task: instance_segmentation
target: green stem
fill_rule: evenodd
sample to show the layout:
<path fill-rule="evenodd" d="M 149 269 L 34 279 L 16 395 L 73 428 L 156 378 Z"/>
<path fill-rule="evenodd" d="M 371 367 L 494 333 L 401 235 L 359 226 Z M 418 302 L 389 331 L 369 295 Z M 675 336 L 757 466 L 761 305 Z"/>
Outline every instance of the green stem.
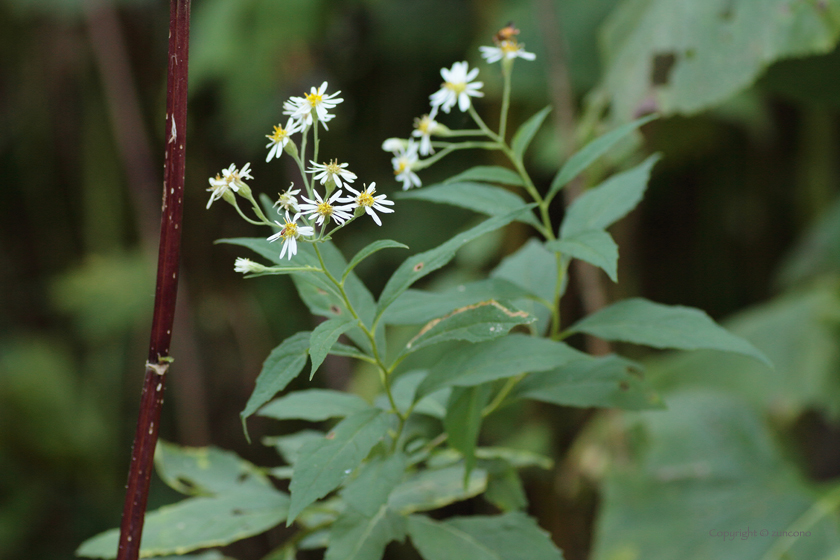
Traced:
<path fill-rule="evenodd" d="M 306 191 L 311 200 L 313 197 L 312 189 L 305 170 L 306 148 L 307 147 L 308 133 L 311 126 L 306 128 L 302 132 L 302 136 L 300 153 L 295 159 L 298 165 Z"/>
<path fill-rule="evenodd" d="M 833 489 L 813 504 L 809 509 L 790 525 L 785 532 L 800 531 L 798 532 L 807 531 L 821 520 L 837 510 L 840 505 L 840 486 Z M 786 536 L 777 539 L 764 555 L 761 560 L 781 560 L 788 557 L 787 553 L 799 538 Z"/>
<path fill-rule="evenodd" d="M 472 104 L 470 104 L 469 111 L 470 114 L 473 119 L 486 136 L 499 143 L 504 145 L 504 140 L 498 135 L 491 130 L 485 123 L 478 114 Z"/>
<path fill-rule="evenodd" d="M 265 220 L 262 222 L 256 221 L 251 219 L 245 215 L 239 207 L 237 203 L 235 197 L 232 204 L 241 217 L 248 222 L 255 225 L 265 225 L 274 226 L 276 225 L 268 221 L 264 216 L 260 216 Z M 256 205 L 254 205 L 254 206 L 256 210 Z M 250 200 L 253 202 L 253 199 Z"/>
<path fill-rule="evenodd" d="M 560 305 L 560 301 L 562 294 L 562 285 L 565 277 L 566 267 L 563 263 L 562 253 L 556 252 L 555 257 L 558 271 L 554 294 L 553 304 L 551 309 L 552 315 L 551 333 L 550 336 L 554 340 L 559 334 L 561 324 Z"/>
<path fill-rule="evenodd" d="M 445 132 L 438 132 L 433 135 L 443 137 L 470 136 L 486 136 L 485 132 L 481 130 L 469 129 L 465 129 L 461 130 L 448 130 Z"/>
<path fill-rule="evenodd" d="M 522 380 L 527 375 L 527 371 L 514 377 L 508 378 L 505 384 L 499 392 L 494 398 L 482 411 L 482 417 L 486 417 L 497 409 L 498 409 L 504 400 L 510 393 L 518 382 Z"/>
<path fill-rule="evenodd" d="M 506 136 L 506 127 L 509 108 L 511 85 L 511 70 L 510 65 L 502 64 L 504 84 L 502 103 L 500 118 L 499 136 L 503 141 Z"/>
<path fill-rule="evenodd" d="M 503 146 L 495 142 L 477 142 L 471 141 L 454 144 L 449 144 L 442 150 L 429 158 L 420 161 L 420 165 L 415 166 L 413 170 L 418 170 L 423 169 L 432 165 L 450 153 L 454 151 L 466 149 L 485 149 L 489 150 L 498 149 L 503 149 Z"/>
<path fill-rule="evenodd" d="M 313 136 L 313 142 L 314 146 L 313 153 L 313 159 L 314 163 L 318 163 L 319 148 L 318 123 L 317 116 L 313 121 L 313 129 L 314 127 Z"/>

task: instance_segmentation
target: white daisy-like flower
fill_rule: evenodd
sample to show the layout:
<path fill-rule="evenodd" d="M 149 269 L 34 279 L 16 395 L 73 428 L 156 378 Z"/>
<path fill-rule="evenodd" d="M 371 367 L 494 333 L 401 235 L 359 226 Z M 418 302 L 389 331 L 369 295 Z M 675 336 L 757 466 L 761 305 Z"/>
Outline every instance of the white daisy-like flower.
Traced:
<path fill-rule="evenodd" d="M 270 149 L 265 162 L 269 162 L 274 158 L 279 158 L 282 154 L 285 147 L 289 140 L 290 135 L 300 130 L 300 125 L 293 119 L 289 117 L 285 128 L 278 124 L 274 128 L 274 132 L 270 135 L 265 136 L 271 140 L 265 147 Z"/>
<path fill-rule="evenodd" d="M 489 63 L 493 63 L 502 60 L 511 60 L 517 58 L 522 58 L 526 60 L 535 60 L 536 54 L 524 51 L 524 44 L 520 44 L 513 38 L 505 40 L 499 41 L 496 46 L 483 46 L 479 47 L 482 57 Z"/>
<path fill-rule="evenodd" d="M 419 161 L 418 152 L 418 144 L 411 138 L 405 147 L 400 149 L 392 159 L 392 163 L 396 180 L 403 182 L 402 189 L 407 190 L 414 186 L 418 187 L 422 184 L 420 179 L 413 170 Z"/>
<path fill-rule="evenodd" d="M 390 152 L 396 155 L 396 154 L 405 149 L 408 141 L 403 139 L 397 138 L 388 138 L 383 142 L 382 147 L 382 151 Z"/>
<path fill-rule="evenodd" d="M 279 207 L 287 211 L 291 210 L 297 213 L 298 209 L 298 202 L 296 196 L 300 191 L 300 189 L 293 189 L 294 184 L 292 183 L 288 189 L 282 193 L 279 193 L 279 197 L 273 206 L 275 207 Z"/>
<path fill-rule="evenodd" d="M 236 258 L 234 265 L 234 271 L 245 274 L 253 273 L 257 273 L 263 271 L 266 267 L 263 265 L 250 260 L 246 258 Z"/>
<path fill-rule="evenodd" d="M 347 183 L 352 183 L 358 176 L 346 169 L 347 163 L 338 164 L 337 160 L 332 160 L 328 163 L 320 164 L 310 160 L 312 167 L 307 171 L 314 174 L 313 179 L 319 180 L 322 185 L 326 184 L 329 179 L 332 178 L 337 188 L 342 188 L 342 179 Z"/>
<path fill-rule="evenodd" d="M 316 200 L 310 200 L 304 196 L 300 197 L 308 204 L 299 204 L 300 212 L 311 219 L 317 215 L 316 224 L 319 225 L 323 224 L 325 220 L 331 219 L 340 224 L 352 218 L 352 214 L 353 206 L 348 205 L 336 206 L 332 204 L 338 200 L 342 192 L 341 190 L 337 190 L 333 195 L 326 200 L 322 199 L 317 191 L 313 191 Z"/>
<path fill-rule="evenodd" d="M 229 168 L 221 170 L 221 177 L 218 173 L 215 178 L 210 178 L 209 181 L 211 187 L 206 190 L 212 193 L 210 199 L 207 204 L 206 208 L 209 209 L 212 203 L 222 197 L 228 191 L 238 192 L 243 187 L 247 187 L 243 181 L 253 179 L 249 170 L 250 163 L 246 163 L 241 170 L 237 170 L 235 164 L 231 164 Z"/>
<path fill-rule="evenodd" d="M 343 98 L 336 98 L 341 92 L 339 91 L 329 95 L 326 95 L 327 82 L 325 80 L 317 90 L 313 85 L 309 93 L 304 94 L 304 97 L 292 97 L 284 103 L 284 113 L 297 120 L 303 127 L 311 125 L 313 121 L 312 112 L 315 112 L 318 120 L 327 129 L 326 123 L 334 118 L 334 115 L 329 115 L 328 110 L 335 108 L 339 103 L 343 102 Z"/>
<path fill-rule="evenodd" d="M 432 154 L 434 150 L 431 144 L 431 136 L 444 129 L 443 125 L 440 125 L 435 119 L 436 108 L 432 113 L 415 119 L 414 125 L 415 129 L 412 133 L 412 136 L 420 138 L 419 154 L 425 156 Z"/>
<path fill-rule="evenodd" d="M 287 253 L 289 261 L 297 252 L 297 239 L 302 236 L 307 237 L 314 235 L 314 228 L 310 226 L 300 226 L 296 223 L 301 214 L 297 214 L 291 219 L 288 210 L 285 213 L 285 223 L 283 224 L 275 220 L 275 223 L 281 228 L 280 231 L 267 238 L 270 243 L 282 238 L 284 242 L 279 258 L 282 259 Z"/>
<path fill-rule="evenodd" d="M 431 104 L 434 109 L 440 107 L 444 112 L 449 113 L 451 108 L 457 104 L 460 110 L 464 112 L 468 110 L 471 104 L 470 97 L 483 97 L 484 93 L 479 91 L 484 83 L 473 81 L 479 73 L 478 67 L 470 70 L 467 61 L 453 63 L 452 69 L 442 68 L 441 72 L 444 82 L 439 90 L 430 96 Z"/>
<path fill-rule="evenodd" d="M 376 183 L 373 182 L 360 193 L 349 186 L 346 187 L 347 191 L 353 193 L 356 197 L 347 197 L 340 200 L 340 202 L 345 202 L 352 203 L 354 208 L 359 207 L 363 208 L 366 213 L 371 216 L 377 225 L 381 226 L 381 222 L 374 210 L 386 213 L 391 213 L 395 211 L 382 205 L 393 206 L 394 202 L 386 199 L 386 195 L 382 194 L 374 197 Z"/>

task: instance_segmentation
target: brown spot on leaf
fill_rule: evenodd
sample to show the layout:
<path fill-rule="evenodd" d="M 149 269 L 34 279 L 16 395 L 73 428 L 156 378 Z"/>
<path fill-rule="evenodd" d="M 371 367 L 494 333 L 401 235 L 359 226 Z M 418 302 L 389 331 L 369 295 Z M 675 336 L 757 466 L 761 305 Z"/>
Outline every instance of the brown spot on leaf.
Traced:
<path fill-rule="evenodd" d="M 424 268 L 424 264 L 423 262 L 419 262 L 413 267 L 413 271 L 416 272 L 418 272 Z"/>
<path fill-rule="evenodd" d="M 327 440 L 332 440 L 334 439 L 336 434 L 334 433 L 336 432 L 332 431 L 325 436 Z"/>
<path fill-rule="evenodd" d="M 330 306 L 330 310 L 333 314 L 338 315 L 342 314 L 342 309 L 336 305 L 334 304 Z"/>
<path fill-rule="evenodd" d="M 622 391 L 628 391 L 630 388 L 629 384 L 626 382 L 623 381 L 619 383 L 619 386 Z"/>

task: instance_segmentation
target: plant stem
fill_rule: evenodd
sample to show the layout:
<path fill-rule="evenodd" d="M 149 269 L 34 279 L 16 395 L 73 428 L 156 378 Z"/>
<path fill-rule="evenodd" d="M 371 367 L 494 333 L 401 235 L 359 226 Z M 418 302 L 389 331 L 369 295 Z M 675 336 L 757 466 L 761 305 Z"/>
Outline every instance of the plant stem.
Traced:
<path fill-rule="evenodd" d="M 509 110 L 510 95 L 511 89 L 511 65 L 503 64 L 502 66 L 504 85 L 499 130 L 498 136 L 504 141 L 506 136 L 506 130 L 507 118 Z"/>
<path fill-rule="evenodd" d="M 184 185 L 188 72 L 189 25 L 191 0 L 170 0 L 170 16 L 166 123 L 167 139 L 165 150 L 164 194 L 154 310 L 149 350 L 136 432 L 133 446 L 116 560 L 134 560 L 138 559 L 163 398 L 166 374 L 171 361 L 169 356 L 177 290 Z"/>

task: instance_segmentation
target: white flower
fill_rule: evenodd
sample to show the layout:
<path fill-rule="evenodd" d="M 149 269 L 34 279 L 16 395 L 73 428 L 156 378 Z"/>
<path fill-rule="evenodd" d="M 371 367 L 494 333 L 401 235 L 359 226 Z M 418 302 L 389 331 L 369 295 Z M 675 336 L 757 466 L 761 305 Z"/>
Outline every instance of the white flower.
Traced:
<path fill-rule="evenodd" d="M 288 189 L 282 193 L 279 193 L 279 197 L 273 206 L 288 210 L 298 211 L 298 203 L 295 195 L 299 193 L 301 189 L 293 189 L 294 184 L 292 183 Z"/>
<path fill-rule="evenodd" d="M 325 80 L 317 90 L 313 85 L 309 93 L 304 94 L 304 97 L 292 97 L 284 103 L 284 114 L 289 115 L 300 123 L 302 127 L 311 125 L 313 121 L 312 112 L 315 112 L 318 120 L 327 129 L 326 123 L 334 117 L 334 115 L 330 115 L 327 111 L 334 108 L 344 100 L 340 98 L 335 97 L 342 92 L 338 91 L 330 95 L 326 95 L 327 82 Z"/>
<path fill-rule="evenodd" d="M 431 145 L 431 136 L 445 128 L 434 120 L 436 112 L 436 107 L 431 114 L 416 118 L 414 123 L 415 129 L 412 133 L 412 136 L 420 138 L 419 154 L 425 156 L 435 152 Z"/>
<path fill-rule="evenodd" d="M 245 258 L 236 258 L 234 265 L 234 271 L 245 274 L 262 272 L 266 267 L 261 264 L 254 262 L 249 259 Z"/>
<path fill-rule="evenodd" d="M 282 154 L 285 147 L 289 140 L 290 135 L 300 130 L 299 123 L 290 117 L 284 129 L 281 125 L 274 126 L 274 132 L 270 135 L 265 136 L 271 140 L 265 147 L 270 149 L 265 162 L 270 162 L 272 158 L 279 158 Z"/>
<path fill-rule="evenodd" d="M 282 238 L 284 242 L 279 258 L 282 259 L 287 252 L 289 261 L 297 252 L 297 239 L 302 236 L 307 237 L 314 235 L 314 229 L 310 226 L 298 226 L 296 223 L 301 214 L 297 214 L 291 219 L 287 210 L 285 213 L 285 224 L 275 221 L 275 223 L 282 229 L 268 238 L 267 239 L 270 243 Z"/>
<path fill-rule="evenodd" d="M 307 170 L 311 173 L 319 173 L 312 178 L 319 181 L 322 185 L 326 184 L 329 179 L 332 178 L 337 188 L 342 188 L 341 178 L 347 183 L 352 183 L 358 176 L 346 169 L 347 163 L 338 164 L 337 160 L 333 160 L 329 163 L 319 164 L 310 160 L 310 163 L 314 166 Z"/>
<path fill-rule="evenodd" d="M 323 200 L 317 192 L 313 191 L 316 200 L 311 200 L 302 196 L 302 199 L 308 203 L 299 206 L 301 212 L 308 217 L 312 218 L 317 215 L 316 225 L 320 225 L 331 218 L 341 225 L 352 217 L 353 206 L 333 206 L 343 191 L 337 190 L 328 200 Z"/>
<path fill-rule="evenodd" d="M 459 108 L 463 113 L 468 110 L 471 102 L 470 97 L 481 97 L 485 94 L 478 90 L 483 86 L 483 82 L 473 82 L 480 71 L 476 68 L 469 70 L 468 62 L 455 62 L 451 69 L 441 68 L 441 75 L 444 80 L 440 90 L 430 96 L 431 104 L 434 109 L 440 107 L 444 112 L 449 113 L 451 108 L 457 103 Z"/>
<path fill-rule="evenodd" d="M 535 60 L 536 56 L 534 53 L 529 53 L 524 50 L 524 44 L 520 44 L 513 38 L 499 41 L 496 46 L 483 46 L 479 47 L 482 57 L 486 59 L 488 63 L 493 63 L 502 60 L 511 60 L 518 57 L 528 60 Z"/>
<path fill-rule="evenodd" d="M 367 214 L 371 216 L 377 225 L 381 226 L 381 221 L 374 211 L 375 210 L 386 213 L 392 213 L 394 210 L 381 205 L 393 206 L 394 202 L 386 199 L 386 195 L 373 196 L 376 191 L 375 186 L 376 182 L 373 182 L 360 193 L 349 186 L 345 187 L 348 191 L 356 195 L 355 197 L 349 197 L 341 199 L 340 202 L 348 202 L 353 204 L 353 207 L 362 207 Z"/>
<path fill-rule="evenodd" d="M 403 190 L 407 190 L 414 186 L 418 187 L 422 184 L 420 179 L 413 170 L 419 161 L 418 152 L 418 144 L 411 138 L 405 147 L 398 152 L 392 160 L 392 164 L 394 168 L 394 173 L 398 181 L 402 181 L 402 186 Z"/>
<path fill-rule="evenodd" d="M 400 151 L 404 150 L 407 144 L 407 140 L 405 140 L 398 138 L 388 138 L 383 142 L 382 146 L 382 150 L 387 152 L 391 152 L 396 155 Z"/>
<path fill-rule="evenodd" d="M 227 168 L 222 170 L 221 175 L 217 174 L 215 178 L 210 178 L 209 181 L 211 187 L 206 190 L 212 192 L 210 199 L 207 204 L 206 208 L 209 209 L 212 203 L 220 198 L 229 191 L 237 192 L 243 187 L 247 187 L 243 181 L 244 179 L 253 180 L 249 169 L 250 163 L 246 163 L 241 170 L 237 170 L 234 163 Z"/>

